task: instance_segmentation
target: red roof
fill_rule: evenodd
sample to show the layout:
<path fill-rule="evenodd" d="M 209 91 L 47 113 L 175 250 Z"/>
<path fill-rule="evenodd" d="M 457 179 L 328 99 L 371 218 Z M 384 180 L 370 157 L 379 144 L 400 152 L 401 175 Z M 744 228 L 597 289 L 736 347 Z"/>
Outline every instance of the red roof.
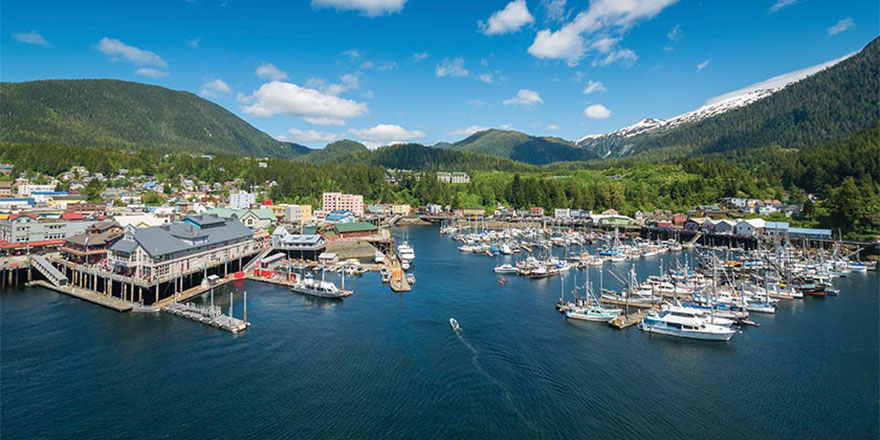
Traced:
<path fill-rule="evenodd" d="M 8 220 L 14 220 L 22 216 L 26 216 L 35 219 L 37 218 L 36 214 L 32 213 L 22 213 L 24 214 L 18 213 L 20 214 L 13 214 L 9 216 Z"/>
<path fill-rule="evenodd" d="M 261 205 L 264 206 L 268 206 L 273 205 L 273 200 L 269 199 L 264 199 L 266 200 L 262 200 Z"/>
<path fill-rule="evenodd" d="M 82 220 L 84 217 L 82 213 L 76 212 L 65 212 L 61 214 L 61 218 L 63 219 L 70 220 Z"/>

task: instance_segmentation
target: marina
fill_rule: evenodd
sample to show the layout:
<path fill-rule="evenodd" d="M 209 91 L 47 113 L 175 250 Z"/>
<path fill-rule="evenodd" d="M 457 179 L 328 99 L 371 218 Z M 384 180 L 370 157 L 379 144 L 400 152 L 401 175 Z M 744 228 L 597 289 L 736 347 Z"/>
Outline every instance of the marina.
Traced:
<path fill-rule="evenodd" d="M 873 431 L 877 396 L 877 314 L 878 304 L 876 271 L 858 272 L 834 279 L 840 295 L 779 301 L 776 314 L 751 314 L 749 320 L 762 326 L 740 326 L 729 342 L 693 340 L 640 331 L 636 328 L 651 308 L 630 304 L 629 315 L 621 314 L 609 324 L 566 318 L 550 307 L 559 300 L 563 276 L 566 298 L 571 301 L 573 286 L 590 282 L 597 293 L 600 279 L 606 292 L 621 292 L 626 286 L 607 272 L 611 268 L 625 281 L 632 267 L 641 281 L 659 272 L 659 257 L 569 268 L 565 275 L 541 278 L 494 274 L 493 267 L 517 261 L 517 255 L 486 256 L 463 253 L 434 226 L 397 229 L 396 236 L 405 234 L 418 256 L 410 271 L 420 281 L 405 295 L 391 295 L 375 271 L 345 277 L 346 288 L 355 293 L 341 301 L 297 294 L 284 285 L 283 270 L 269 281 L 252 270 L 243 279 L 230 278 L 214 288 L 214 306 L 229 316 L 229 293 L 234 293 L 231 317 L 244 318 L 244 294 L 247 290 L 248 331 L 231 333 L 165 312 L 157 314 L 121 314 L 38 287 L 10 289 L 2 293 L 3 356 L 13 349 L 29 352 L 15 368 L 3 370 L 4 389 L 38 380 L 53 393 L 38 403 L 62 409 L 88 425 L 127 427 L 146 420 L 146 414 L 112 424 L 95 408 L 101 401 L 95 391 L 86 394 L 76 409 L 53 397 L 69 390 L 68 376 L 82 370 L 97 371 L 85 383 L 126 383 L 117 399 L 138 402 L 133 396 L 150 390 L 150 398 L 131 407 L 137 413 L 172 396 L 163 386 L 180 374 L 232 364 L 242 367 L 221 375 L 190 376 L 185 402 L 224 401 L 234 396 L 231 390 L 208 386 L 216 380 L 237 382 L 245 404 L 264 410 L 256 419 L 236 414 L 222 419 L 232 427 L 220 430 L 220 402 L 188 414 L 219 425 L 200 428 L 199 435 L 247 435 L 258 423 L 271 433 L 283 429 L 276 421 L 313 408 L 327 394 L 343 399 L 349 419 L 341 418 L 339 429 L 366 425 L 365 436 L 379 433 L 389 410 L 414 422 L 392 428 L 397 436 L 422 437 L 436 434 L 495 437 L 551 433 L 553 437 L 591 435 L 647 436 L 657 426 L 677 437 L 710 436 L 719 431 L 734 436 L 791 437 L 804 430 L 834 438 L 841 433 L 856 437 Z M 38 348 L 51 336 L 53 349 L 62 354 L 99 341 L 125 340 L 140 341 L 124 366 L 108 362 L 115 354 L 102 348 L 69 373 L 43 369 Z M 20 432 L 57 439 L 68 432 L 62 423 L 19 425 L 31 417 L 24 410 L 3 413 Z M 187 436 L 184 415 L 169 415 L 143 432 L 151 436 Z M 603 423 L 635 400 L 640 402 L 639 423 L 611 429 Z M 821 397 L 822 409 L 805 418 L 775 403 Z M 278 397 L 279 408 L 248 392 L 263 387 L 268 380 L 286 394 L 305 387 L 296 397 Z M 209 290 L 183 300 L 195 318 L 211 306 Z M 296 418 L 295 428 L 305 436 L 318 437 L 322 424 L 311 418 Z M 26 408 L 37 403 L 28 393 L 4 393 L 4 403 Z M 750 405 L 731 404 L 729 396 L 752 392 L 760 386 L 764 398 Z M 547 411 L 525 423 L 516 413 L 538 405 Z M 17 330 L 31 322 L 43 322 L 47 332 L 36 334 Z M 122 379 L 128 369 L 157 372 L 142 379 Z M 667 395 L 657 402 L 638 398 L 660 387 Z M 588 424 L 556 430 L 573 416 Z M 291 368 L 319 372 L 317 378 L 290 374 Z M 684 249 L 678 259 L 695 261 L 697 251 Z M 423 388 L 428 382 L 457 383 L 454 390 L 446 386 Z M 340 286 L 342 273 L 327 271 L 326 277 Z M 273 378 L 261 379 L 248 373 L 256 368 Z M 605 309 L 626 309 L 624 304 L 601 303 Z M 456 404 L 453 412 L 438 402 L 446 399 Z M 460 334 L 451 330 L 450 316 L 460 325 Z M 79 332 L 62 332 L 76 321 Z M 466 398 L 454 397 L 464 389 L 474 394 Z M 752 419 L 748 428 L 732 420 Z M 672 401 L 685 412 L 668 410 Z M 552 248 L 560 260 L 565 248 Z M 316 380 L 321 390 L 307 387 Z M 343 414 L 328 407 L 328 415 Z M 407 365 L 401 371 L 389 365 Z M 562 388 L 546 386 L 551 380 Z"/>

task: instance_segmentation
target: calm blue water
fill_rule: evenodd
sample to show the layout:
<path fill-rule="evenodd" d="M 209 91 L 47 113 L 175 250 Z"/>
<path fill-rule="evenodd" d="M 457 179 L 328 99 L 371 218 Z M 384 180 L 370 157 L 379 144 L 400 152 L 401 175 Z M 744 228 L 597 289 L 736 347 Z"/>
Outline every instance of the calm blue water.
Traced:
<path fill-rule="evenodd" d="M 121 314 L 45 290 L 23 289 L 0 293 L 0 435 L 3 439 L 138 438 L 597 438 L 878 438 L 879 332 L 878 274 L 856 275 L 838 281 L 842 297 L 785 302 L 776 316 L 756 316 L 763 326 L 746 329 L 729 343 L 705 343 L 645 334 L 634 328 L 619 332 L 600 324 L 566 321 L 554 308 L 560 281 L 511 278 L 507 287 L 497 285 L 493 258 L 458 253 L 453 242 L 429 227 L 402 228 L 417 252 L 415 291 L 401 296 L 390 293 L 373 274 L 346 281 L 356 294 L 342 302 L 312 300 L 263 283 L 245 282 L 216 293 L 216 303 L 228 306 L 228 290 L 236 291 L 236 316 L 241 316 L 241 292 L 247 289 L 250 329 L 239 337 L 173 316 Z M 635 263 L 641 276 L 656 272 L 660 260 Z M 448 317 L 457 317 L 464 330 L 459 336 L 449 330 Z"/>

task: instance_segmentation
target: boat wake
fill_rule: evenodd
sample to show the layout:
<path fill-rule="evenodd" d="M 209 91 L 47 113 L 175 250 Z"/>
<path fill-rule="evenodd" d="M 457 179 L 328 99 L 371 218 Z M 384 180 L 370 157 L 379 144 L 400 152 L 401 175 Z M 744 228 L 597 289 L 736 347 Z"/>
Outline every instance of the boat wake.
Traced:
<path fill-rule="evenodd" d="M 461 332 L 456 332 L 456 335 L 461 342 L 471 351 L 472 355 L 471 361 L 478 372 L 496 386 L 500 390 L 505 402 L 529 428 L 535 428 L 532 424 L 522 413 L 513 401 L 511 394 L 507 386 L 484 370 L 479 361 L 479 352 L 462 336 Z"/>

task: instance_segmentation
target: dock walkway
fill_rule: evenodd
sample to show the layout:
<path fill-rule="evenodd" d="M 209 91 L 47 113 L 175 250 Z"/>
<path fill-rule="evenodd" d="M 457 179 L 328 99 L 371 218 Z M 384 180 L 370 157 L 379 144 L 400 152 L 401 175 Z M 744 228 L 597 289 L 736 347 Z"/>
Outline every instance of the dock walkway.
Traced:
<path fill-rule="evenodd" d="M 629 327 L 638 323 L 645 317 L 649 310 L 645 309 L 629 315 L 622 314 L 610 321 L 609 324 L 613 327 L 620 329 L 624 329 Z"/>
<path fill-rule="evenodd" d="M 202 306 L 186 303 L 172 303 L 172 304 L 162 307 L 162 311 L 166 312 L 234 333 L 238 333 L 247 329 L 249 323 L 243 320 L 222 314 L 221 308 L 218 306 L 211 307 L 207 306 Z"/>
<path fill-rule="evenodd" d="M 28 283 L 29 286 L 37 286 L 56 291 L 62 293 L 96 304 L 121 312 L 126 312 L 131 311 L 134 305 L 131 303 L 117 298 L 99 294 L 86 289 L 73 287 L 68 285 L 63 285 L 57 286 L 49 282 L 42 280 L 39 280 Z"/>

